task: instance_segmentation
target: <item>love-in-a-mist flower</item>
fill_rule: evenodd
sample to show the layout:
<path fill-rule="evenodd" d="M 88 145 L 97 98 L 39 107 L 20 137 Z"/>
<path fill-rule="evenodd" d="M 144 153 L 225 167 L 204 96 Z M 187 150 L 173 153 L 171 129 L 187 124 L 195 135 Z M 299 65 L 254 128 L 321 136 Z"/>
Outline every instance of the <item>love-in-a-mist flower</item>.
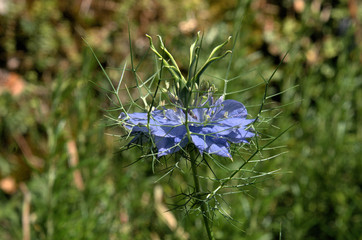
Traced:
<path fill-rule="evenodd" d="M 248 125 L 255 121 L 252 119 L 247 119 L 247 111 L 243 104 L 234 100 L 226 100 L 222 97 L 216 100 L 209 93 L 208 99 L 198 104 L 196 100 L 194 105 L 187 108 L 176 105 L 175 109 L 154 110 L 149 113 L 131 113 L 126 116 L 123 112 L 119 117 L 122 122 L 124 127 L 130 131 L 130 134 L 135 136 L 132 142 L 143 140 L 151 139 L 157 148 L 158 152 L 158 157 L 174 153 L 185 148 L 186 145 L 190 143 L 194 144 L 201 154 L 205 153 L 218 155 L 231 158 L 230 149 L 230 143 L 237 143 L 248 142 L 247 140 L 255 135 L 254 132 L 250 131 Z"/>

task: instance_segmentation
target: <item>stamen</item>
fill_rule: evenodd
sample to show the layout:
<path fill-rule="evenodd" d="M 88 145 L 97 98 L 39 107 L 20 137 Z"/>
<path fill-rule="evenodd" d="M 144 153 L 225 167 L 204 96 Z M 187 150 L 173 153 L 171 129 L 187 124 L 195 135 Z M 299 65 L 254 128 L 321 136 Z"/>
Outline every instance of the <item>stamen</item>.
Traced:
<path fill-rule="evenodd" d="M 227 118 L 228 118 L 228 114 L 227 110 L 224 114 L 224 117 Z"/>
<path fill-rule="evenodd" d="M 190 110 L 189 109 L 189 113 L 191 117 L 197 120 L 198 120 L 197 116 Z"/>

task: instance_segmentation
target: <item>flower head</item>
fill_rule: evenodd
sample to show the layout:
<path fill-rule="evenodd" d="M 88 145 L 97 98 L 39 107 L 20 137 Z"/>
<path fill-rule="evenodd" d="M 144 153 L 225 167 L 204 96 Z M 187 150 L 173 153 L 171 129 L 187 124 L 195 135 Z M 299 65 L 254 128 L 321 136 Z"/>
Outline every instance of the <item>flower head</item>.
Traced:
<path fill-rule="evenodd" d="M 254 121 L 253 119 L 246 119 L 247 115 L 247 111 L 243 104 L 234 100 L 226 100 L 222 97 L 215 101 L 210 93 L 204 102 L 198 103 L 196 98 L 195 105 L 186 110 L 180 105 L 173 109 L 154 110 L 149 113 L 133 113 L 126 116 L 123 112 L 119 118 L 123 120 L 123 124 L 135 137 L 132 142 L 140 140 L 140 138 L 146 136 L 151 137 L 158 150 L 158 157 L 174 153 L 182 149 L 189 143 L 194 144 L 201 154 L 205 153 L 218 155 L 231 158 L 230 149 L 230 143 L 237 143 L 248 142 L 247 139 L 252 137 L 256 134 L 247 129 L 248 125 Z"/>
<path fill-rule="evenodd" d="M 123 113 L 119 116 L 124 127 L 129 130 L 131 135 L 136 136 L 130 143 L 138 143 L 148 139 L 157 147 L 159 157 L 177 152 L 184 148 L 189 144 L 193 144 L 201 153 L 214 154 L 231 158 L 230 149 L 230 143 L 238 143 L 247 142 L 247 139 L 255 135 L 252 131 L 248 130 L 248 125 L 254 121 L 253 119 L 246 119 L 247 115 L 246 108 L 240 102 L 233 100 L 225 100 L 221 97 L 215 101 L 212 93 L 216 91 L 214 86 L 209 87 L 207 82 L 200 82 L 201 76 L 208 67 L 214 62 L 223 58 L 232 51 L 228 50 L 218 56 L 214 56 L 221 48 L 229 42 L 230 37 L 224 42 L 213 49 L 206 61 L 199 69 L 196 69 L 200 46 L 200 36 L 198 32 L 196 40 L 190 47 L 190 57 L 188 73 L 186 79 L 182 74 L 173 57 L 165 47 L 160 36 L 159 38 L 162 52 L 160 54 L 153 44 L 152 38 L 147 35 L 150 41 L 150 48 L 162 63 L 163 68 L 167 69 L 173 78 L 174 84 L 173 92 L 170 89 L 163 92 L 169 95 L 169 101 L 175 108 L 171 109 L 154 110 L 147 113 L 132 113 L 127 115 Z"/>

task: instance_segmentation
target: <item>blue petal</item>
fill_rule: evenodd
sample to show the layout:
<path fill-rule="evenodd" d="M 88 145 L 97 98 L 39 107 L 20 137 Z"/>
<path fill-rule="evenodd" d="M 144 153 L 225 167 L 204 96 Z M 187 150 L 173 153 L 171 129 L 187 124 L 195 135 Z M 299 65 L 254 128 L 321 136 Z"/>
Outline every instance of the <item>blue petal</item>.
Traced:
<path fill-rule="evenodd" d="M 168 109 L 167 111 L 166 109 L 165 115 L 167 119 L 175 122 L 181 123 L 182 118 L 184 118 L 184 117 L 180 115 L 185 115 L 181 112 L 176 112 L 173 110 L 172 109 Z"/>
<path fill-rule="evenodd" d="M 205 152 L 209 154 L 215 154 L 220 156 L 232 158 L 229 152 L 229 144 L 226 139 L 218 138 L 214 138 L 206 135 L 192 134 L 191 135 L 192 141 L 199 150 L 201 154 Z"/>
<path fill-rule="evenodd" d="M 134 137 L 127 145 L 128 147 L 132 145 L 143 145 L 144 143 L 148 143 L 149 141 L 149 135 L 147 134 L 141 134 L 137 133 L 137 135 L 136 133 Z"/>
<path fill-rule="evenodd" d="M 221 105 L 224 100 L 224 96 L 220 96 L 222 97 L 219 97 L 219 99 L 215 101 L 216 102 L 212 105 L 217 106 L 221 106 Z"/>
<path fill-rule="evenodd" d="M 133 126 L 131 129 L 131 133 L 133 134 L 138 132 L 149 133 L 149 131 L 147 127 L 141 126 Z"/>
<path fill-rule="evenodd" d="M 158 150 L 158 157 L 159 157 L 174 153 L 185 147 L 187 145 L 188 139 L 186 138 L 181 139 L 177 138 L 171 138 L 155 137 L 154 140 L 156 146 Z"/>
<path fill-rule="evenodd" d="M 148 114 L 146 113 L 134 113 L 127 115 L 129 116 L 128 120 L 126 117 L 125 122 L 128 123 L 130 125 L 139 125 L 139 124 L 143 125 L 147 125 L 148 121 Z M 150 117 L 150 124 L 153 120 L 152 117 L 151 119 Z"/>
<path fill-rule="evenodd" d="M 225 118 L 226 114 L 229 117 L 235 117 L 246 118 L 247 116 L 247 111 L 244 105 L 241 103 L 237 101 L 233 100 L 226 100 L 221 103 L 221 106 L 217 106 L 217 110 L 216 110 L 214 115 L 213 115 L 212 119 L 215 120 L 222 118 Z"/>
<path fill-rule="evenodd" d="M 231 132 L 236 130 L 234 129 L 240 129 L 238 128 L 244 129 L 251 123 L 255 120 L 250 119 L 236 118 L 229 118 L 227 119 L 223 119 L 217 122 L 213 123 L 209 123 L 205 129 L 202 131 L 212 132 L 216 133 L 220 135 L 227 135 Z"/>
<path fill-rule="evenodd" d="M 193 119 L 197 121 L 195 122 L 204 122 L 205 120 L 205 115 L 207 111 L 207 108 L 201 108 L 200 107 L 192 109 L 192 111 L 194 114 L 194 115 Z"/>
<path fill-rule="evenodd" d="M 247 131 L 240 129 L 237 130 L 224 137 L 229 141 L 235 143 L 242 143 L 240 142 L 248 143 L 247 139 L 254 137 L 256 135 L 253 132 Z"/>
<path fill-rule="evenodd" d="M 150 126 L 152 134 L 159 137 L 177 137 L 181 139 L 183 138 L 187 131 L 186 132 L 186 127 L 183 125 L 175 126 L 169 125 L 165 125 L 163 126 Z"/>

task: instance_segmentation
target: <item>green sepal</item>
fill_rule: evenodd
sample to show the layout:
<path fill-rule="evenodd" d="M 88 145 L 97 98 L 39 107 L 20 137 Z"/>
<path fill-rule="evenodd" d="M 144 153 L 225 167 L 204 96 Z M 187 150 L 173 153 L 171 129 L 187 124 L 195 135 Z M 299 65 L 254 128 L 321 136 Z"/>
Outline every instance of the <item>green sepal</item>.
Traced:
<path fill-rule="evenodd" d="M 215 47 L 211 53 L 210 54 L 207 60 L 204 64 L 198 71 L 195 75 L 193 79 L 193 82 L 196 82 L 198 85 L 200 77 L 210 64 L 220 59 L 224 58 L 227 54 L 232 53 L 232 51 L 230 50 L 228 50 L 225 52 L 220 56 L 214 57 L 215 53 L 230 41 L 231 37 L 231 35 L 226 41 L 219 45 Z"/>
<path fill-rule="evenodd" d="M 159 60 L 163 62 L 163 64 L 174 78 L 175 78 L 176 82 L 178 82 L 182 85 L 180 86 L 184 86 L 186 85 L 186 81 L 177 65 L 177 64 L 170 52 L 166 49 L 160 36 L 158 36 L 161 45 L 160 48 L 164 51 L 171 61 L 172 65 L 170 65 L 166 59 L 158 52 L 153 43 L 152 38 L 152 37 L 146 34 L 146 38 L 147 36 L 149 38 L 150 46 L 151 50 L 158 56 Z"/>
<path fill-rule="evenodd" d="M 196 62 L 197 62 L 198 56 L 197 51 L 198 53 L 199 48 L 200 47 L 196 45 L 198 44 L 200 37 L 200 32 L 198 32 L 197 35 L 197 37 L 194 43 L 191 45 L 190 50 L 190 55 L 189 66 L 188 70 L 189 70 L 188 74 L 188 78 L 187 80 L 189 83 L 189 79 L 190 81 L 192 74 L 193 76 L 194 69 L 193 69 Z"/>

